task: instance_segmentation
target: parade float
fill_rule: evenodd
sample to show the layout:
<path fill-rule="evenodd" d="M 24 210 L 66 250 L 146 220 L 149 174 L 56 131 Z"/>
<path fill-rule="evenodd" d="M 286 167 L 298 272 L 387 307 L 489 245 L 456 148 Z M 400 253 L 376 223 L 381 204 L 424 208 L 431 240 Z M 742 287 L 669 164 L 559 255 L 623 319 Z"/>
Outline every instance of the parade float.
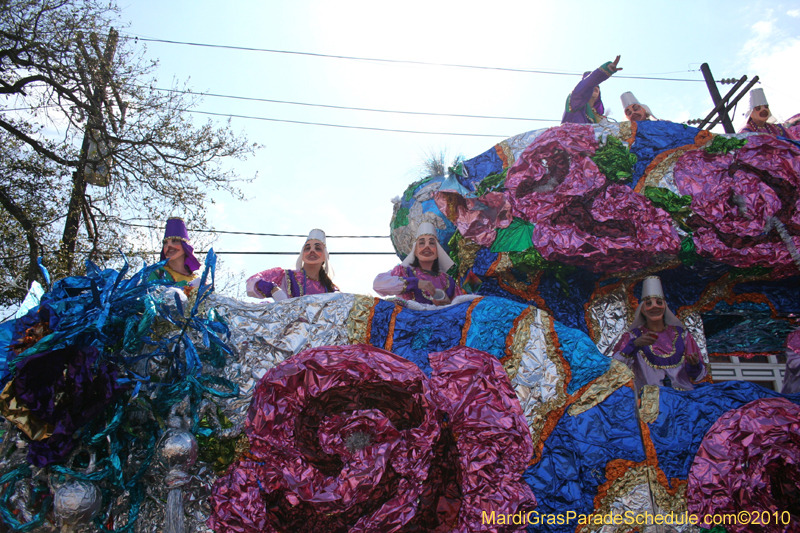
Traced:
<path fill-rule="evenodd" d="M 216 259 L 210 251 L 199 287 L 190 291 L 148 279 L 156 264 L 134 274 L 88 266 L 86 276 L 57 280 L 2 329 L 4 387 L 0 404 L 6 422 L 0 454 L 0 515 L 6 531 L 223 532 L 590 531 L 800 531 L 800 399 L 745 382 L 702 383 L 692 392 L 651 385 L 635 393 L 631 370 L 610 356 L 616 341 L 633 317 L 643 277 L 660 275 L 670 304 L 698 341 L 706 358 L 735 354 L 744 358 L 783 352 L 786 337 L 800 322 L 800 146 L 768 135 L 718 135 L 665 121 L 603 125 L 567 125 L 513 136 L 449 171 L 412 184 L 395 200 L 390 233 L 399 257 L 406 257 L 419 224 L 430 221 L 456 264 L 451 273 L 468 292 L 443 308 L 343 293 L 307 296 L 274 303 L 246 303 L 212 293 Z M 670 517 L 666 525 L 643 522 L 647 516 Z"/>

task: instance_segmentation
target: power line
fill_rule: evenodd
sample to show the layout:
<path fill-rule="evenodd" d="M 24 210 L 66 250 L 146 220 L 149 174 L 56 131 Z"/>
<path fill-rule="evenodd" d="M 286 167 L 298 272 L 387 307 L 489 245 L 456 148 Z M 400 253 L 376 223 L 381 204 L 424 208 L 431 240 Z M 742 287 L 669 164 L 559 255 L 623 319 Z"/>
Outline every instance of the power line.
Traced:
<path fill-rule="evenodd" d="M 582 76 L 583 72 L 562 72 L 550 70 L 492 67 L 473 65 L 442 63 L 362 57 L 337 55 L 295 51 L 211 44 L 140 37 L 133 34 L 127 34 L 138 40 L 146 42 L 156 42 L 160 43 L 233 50 L 307 56 L 325 58 L 378 62 L 394 64 L 406 64 L 486 70 L 566 76 Z M 669 78 L 619 75 L 615 78 L 651 80 L 658 81 L 701 82 L 704 80 Z"/>
<path fill-rule="evenodd" d="M 560 119 L 545 119 L 513 117 L 505 117 L 459 114 L 437 113 L 409 111 L 401 111 L 380 109 L 353 107 L 286 101 L 260 98 L 197 92 L 160 88 L 152 88 L 155 90 L 164 92 L 184 94 L 251 101 L 274 103 L 335 109 L 400 114 L 432 116 L 505 120 L 533 121 L 544 122 L 560 122 Z"/>
<path fill-rule="evenodd" d="M 264 233 L 235 231 L 213 230 L 198 229 L 194 230 L 193 228 L 192 232 L 222 234 L 245 235 L 259 236 L 282 237 L 295 237 L 306 238 L 308 234 L 280 234 Z M 382 235 L 378 236 L 372 235 L 326 235 L 326 238 L 390 238 L 390 236 Z M 157 226 L 138 224 L 134 224 L 126 222 L 120 222 L 121 224 L 133 227 L 139 227 L 151 229 L 156 229 L 160 230 L 166 228 L 163 226 Z"/>
<path fill-rule="evenodd" d="M 243 115 L 222 113 L 194 110 L 186 110 L 186 112 L 214 116 L 255 120 L 296 124 L 322 126 L 349 129 L 417 134 L 434 135 L 459 136 L 501 138 L 507 138 L 511 135 L 484 134 L 462 133 L 436 132 L 394 129 L 360 126 L 356 126 L 335 124 L 323 123 L 300 121 Z"/>

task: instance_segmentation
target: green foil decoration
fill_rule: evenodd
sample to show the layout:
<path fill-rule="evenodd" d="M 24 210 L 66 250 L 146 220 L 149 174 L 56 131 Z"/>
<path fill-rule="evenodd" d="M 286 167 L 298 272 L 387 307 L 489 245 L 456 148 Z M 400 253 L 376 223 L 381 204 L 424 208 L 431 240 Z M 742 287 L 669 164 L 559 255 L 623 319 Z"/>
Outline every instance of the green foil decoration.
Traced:
<path fill-rule="evenodd" d="M 568 280 L 568 276 L 578 270 L 578 268 L 570 265 L 566 265 L 558 262 L 552 262 L 545 260 L 539 252 L 532 245 L 529 249 L 523 252 L 513 252 L 509 253 L 509 257 L 515 269 L 527 274 L 531 274 L 537 271 L 544 271 L 554 276 L 560 284 L 565 295 L 569 297 L 570 289 Z"/>
<path fill-rule="evenodd" d="M 681 248 L 678 254 L 678 256 L 682 263 L 687 266 L 691 266 L 702 260 L 702 257 L 696 252 L 696 248 L 691 233 L 690 233 L 681 240 Z"/>
<path fill-rule="evenodd" d="M 733 278 L 748 277 L 761 277 L 768 278 L 773 269 L 758 265 L 744 268 L 736 267 L 732 267 L 730 271 L 730 276 Z"/>
<path fill-rule="evenodd" d="M 224 440 L 216 437 L 210 432 L 215 428 L 208 419 L 204 417 L 199 424 L 198 432 L 196 436 L 198 444 L 198 455 L 199 459 L 211 465 L 214 471 L 219 475 L 223 474 L 231 463 L 234 461 L 236 452 L 236 439 L 230 439 Z M 221 428 L 226 429 L 233 427 L 233 423 L 218 409 L 218 416 Z"/>
<path fill-rule="evenodd" d="M 423 179 L 413 183 L 406 189 L 403 196 L 403 200 L 407 202 L 411 200 L 415 191 L 433 179 L 434 178 L 430 176 Z"/>
<path fill-rule="evenodd" d="M 644 190 L 644 196 L 650 200 L 656 206 L 668 212 L 684 231 L 691 232 L 685 221 L 687 217 L 692 214 L 691 207 L 692 198 L 691 195 L 679 195 L 665 188 L 659 187 L 646 186 Z"/>
<path fill-rule="evenodd" d="M 397 229 L 408 225 L 408 219 L 409 209 L 404 207 L 398 210 L 396 214 L 391 223 L 391 229 Z"/>
<path fill-rule="evenodd" d="M 610 180 L 614 182 L 621 183 L 628 181 L 632 178 L 633 168 L 637 161 L 636 155 L 629 152 L 626 146 L 619 139 L 609 136 L 605 145 L 599 148 L 590 159 L 595 162 L 601 172 Z"/>
<path fill-rule="evenodd" d="M 515 217 L 507 228 L 496 229 L 497 236 L 491 247 L 491 252 L 497 253 L 502 252 L 523 252 L 531 247 L 533 230 L 535 226 L 533 224 Z"/>
<path fill-rule="evenodd" d="M 454 265 L 448 270 L 448 274 L 455 279 L 457 279 L 460 265 L 460 258 L 458 254 L 459 245 L 463 237 L 457 229 L 456 230 L 448 242 L 449 252 L 449 257 L 454 261 Z"/>
<path fill-rule="evenodd" d="M 706 153 L 724 153 L 726 154 L 742 147 L 747 143 L 747 139 L 741 139 L 725 137 L 719 135 L 714 137 L 710 145 L 705 148 Z"/>
<path fill-rule="evenodd" d="M 478 197 L 482 196 L 489 192 L 504 190 L 508 168 L 497 174 L 492 174 L 484 178 L 478 185 L 475 191 L 475 195 Z"/>

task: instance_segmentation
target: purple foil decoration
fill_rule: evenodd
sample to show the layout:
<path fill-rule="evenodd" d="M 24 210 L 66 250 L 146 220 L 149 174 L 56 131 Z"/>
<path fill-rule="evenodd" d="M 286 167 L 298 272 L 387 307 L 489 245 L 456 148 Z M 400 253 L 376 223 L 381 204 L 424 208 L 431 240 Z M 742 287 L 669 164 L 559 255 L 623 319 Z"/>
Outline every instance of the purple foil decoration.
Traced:
<path fill-rule="evenodd" d="M 702 150 L 693 150 L 682 155 L 674 169 L 675 182 L 681 194 L 693 195 L 691 207 L 695 214 L 686 221 L 695 229 L 694 240 L 699 253 L 738 267 L 746 267 L 768 264 L 775 267 L 778 276 L 797 274 L 790 253 L 775 230 L 765 235 L 765 228 L 769 218 L 774 216 L 785 225 L 796 246 L 800 246 L 800 198 L 797 191 L 800 186 L 800 148 L 789 143 L 768 135 L 749 136 L 746 145 L 737 151 L 727 154 L 709 154 Z"/>
<path fill-rule="evenodd" d="M 605 184 L 606 179 L 589 156 L 594 154 L 598 146 L 592 125 L 564 124 L 559 127 L 548 130 L 538 137 L 531 145 L 526 148 L 509 170 L 505 184 L 513 215 L 536 224 L 547 221 L 556 213 L 567 207 L 572 199 L 583 196 Z"/>
<path fill-rule="evenodd" d="M 316 348 L 301 353 L 268 372 L 258 384 L 250 408 L 246 430 L 251 448 L 215 485 L 212 500 L 213 512 L 208 524 L 215 532 L 298 531 L 352 532 L 413 530 L 418 531 L 474 531 L 495 530 L 480 523 L 481 510 L 490 508 L 502 513 L 533 509 L 536 500 L 521 476 L 532 453 L 532 443 L 522 412 L 501 365 L 490 355 L 464 346 L 430 356 L 433 376 L 429 381 L 416 365 L 398 356 L 367 345 Z"/>
<path fill-rule="evenodd" d="M 64 460 L 78 443 L 72 436 L 77 430 L 98 415 L 121 389 L 117 382 L 117 371 L 115 367 L 106 363 L 96 363 L 99 354 L 95 347 L 69 347 L 64 349 L 32 355 L 20 364 L 13 382 L 13 390 L 18 399 L 27 406 L 36 417 L 53 425 L 55 429 L 49 438 L 29 443 L 28 461 L 40 467 Z"/>
<path fill-rule="evenodd" d="M 505 195 L 500 192 L 490 192 L 478 198 L 465 198 L 455 191 L 440 191 L 435 194 L 434 199 L 438 207 L 457 227 L 461 235 L 489 248 L 497 237 L 496 229 L 508 227 L 512 220 L 510 205 Z"/>
<path fill-rule="evenodd" d="M 700 446 L 689 473 L 687 492 L 688 510 L 702 522 L 704 516 L 737 514 L 739 518 L 736 524 L 725 526 L 730 533 L 758 532 L 800 532 L 800 407 L 783 398 L 768 398 L 756 400 L 725 414 L 709 429 Z"/>
<path fill-rule="evenodd" d="M 581 266 L 594 271 L 632 270 L 650 266 L 659 255 L 675 256 L 680 248 L 680 241 L 669 214 L 653 205 L 648 199 L 626 186 L 609 183 L 590 158 L 598 147 L 592 126 L 566 124 L 541 134 L 522 154 L 509 171 L 506 183 L 508 197 L 515 215 L 536 224 L 531 241 L 545 259 Z"/>

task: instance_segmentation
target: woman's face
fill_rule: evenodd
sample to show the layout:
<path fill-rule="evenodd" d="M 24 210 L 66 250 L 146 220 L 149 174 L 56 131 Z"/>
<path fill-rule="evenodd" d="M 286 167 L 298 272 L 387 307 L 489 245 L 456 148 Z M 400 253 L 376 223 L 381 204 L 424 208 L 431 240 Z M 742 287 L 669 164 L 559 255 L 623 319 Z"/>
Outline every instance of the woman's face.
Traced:
<path fill-rule="evenodd" d="M 166 259 L 171 260 L 169 261 L 184 259 L 185 257 L 185 252 L 182 245 L 182 241 L 178 239 L 166 239 L 163 243 L 162 251 Z"/>
<path fill-rule="evenodd" d="M 647 119 L 647 113 L 644 107 L 639 104 L 635 103 L 630 105 L 625 109 L 625 113 L 626 117 L 629 121 L 642 121 Z"/>
<path fill-rule="evenodd" d="M 750 118 L 759 126 L 763 126 L 771 115 L 768 105 L 763 105 L 754 107 L 751 113 Z"/>
<path fill-rule="evenodd" d="M 664 317 L 666 309 L 666 305 L 663 298 L 651 296 L 645 299 L 643 303 L 642 311 L 648 321 L 656 322 L 660 322 Z"/>
<path fill-rule="evenodd" d="M 438 258 L 437 239 L 431 235 L 422 235 L 417 239 L 416 243 L 415 256 L 421 261 L 428 261 L 432 262 Z"/>
<path fill-rule="evenodd" d="M 307 265 L 323 264 L 325 257 L 325 246 L 321 241 L 314 239 L 310 239 L 305 244 L 302 252 L 303 262 Z"/>

